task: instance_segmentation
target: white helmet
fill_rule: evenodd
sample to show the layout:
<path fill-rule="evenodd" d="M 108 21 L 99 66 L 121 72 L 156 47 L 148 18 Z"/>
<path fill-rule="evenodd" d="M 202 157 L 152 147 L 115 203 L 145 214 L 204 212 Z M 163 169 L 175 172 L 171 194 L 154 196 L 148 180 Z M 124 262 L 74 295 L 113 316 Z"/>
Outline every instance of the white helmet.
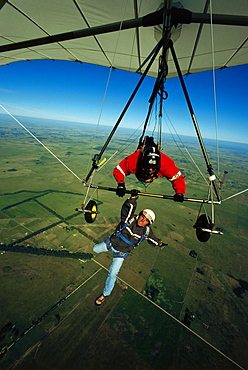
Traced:
<path fill-rule="evenodd" d="M 148 209 L 144 209 L 140 214 L 144 215 L 146 217 L 150 224 L 152 224 L 155 220 L 155 214 L 152 210 Z"/>

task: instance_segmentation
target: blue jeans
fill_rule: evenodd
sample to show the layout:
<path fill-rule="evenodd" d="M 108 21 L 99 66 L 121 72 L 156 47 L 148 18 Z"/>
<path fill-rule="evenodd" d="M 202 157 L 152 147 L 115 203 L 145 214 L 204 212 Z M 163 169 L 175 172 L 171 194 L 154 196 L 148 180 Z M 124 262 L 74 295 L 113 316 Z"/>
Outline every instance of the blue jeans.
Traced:
<path fill-rule="evenodd" d="M 129 255 L 127 253 L 123 254 L 116 250 L 111 246 L 105 243 L 106 242 L 101 242 L 101 243 L 94 245 L 93 250 L 95 253 L 108 252 L 114 252 L 113 257 L 112 263 L 109 269 L 109 272 L 106 280 L 105 285 L 103 292 L 104 295 L 107 296 L 111 294 L 112 290 L 114 287 L 117 276 L 125 258 Z"/>

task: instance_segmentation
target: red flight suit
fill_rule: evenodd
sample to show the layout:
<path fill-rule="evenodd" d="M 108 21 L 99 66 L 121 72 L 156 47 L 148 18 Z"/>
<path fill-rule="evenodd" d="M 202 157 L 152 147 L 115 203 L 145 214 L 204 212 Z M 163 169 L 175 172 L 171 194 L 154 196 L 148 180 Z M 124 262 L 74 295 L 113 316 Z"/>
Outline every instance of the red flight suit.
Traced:
<path fill-rule="evenodd" d="M 185 182 L 184 177 L 179 170 L 172 159 L 163 153 L 160 153 L 161 157 L 160 167 L 157 176 L 160 177 L 166 177 L 172 184 L 172 186 L 176 193 L 185 194 L 186 190 L 186 186 Z M 121 161 L 113 170 L 113 174 L 115 178 L 118 183 L 125 183 L 125 176 L 132 174 L 130 173 L 136 174 L 136 170 L 138 159 L 141 152 L 138 150 Z"/>

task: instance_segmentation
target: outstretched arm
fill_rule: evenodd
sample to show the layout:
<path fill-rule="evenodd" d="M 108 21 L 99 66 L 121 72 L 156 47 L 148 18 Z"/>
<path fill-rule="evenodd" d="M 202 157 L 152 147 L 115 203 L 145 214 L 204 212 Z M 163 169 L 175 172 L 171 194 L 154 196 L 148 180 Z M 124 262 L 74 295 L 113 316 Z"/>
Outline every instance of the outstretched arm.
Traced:
<path fill-rule="evenodd" d="M 163 242 L 162 241 L 162 240 L 156 237 L 151 228 L 150 227 L 149 234 L 147 240 L 149 244 L 159 246 L 162 250 L 165 246 L 169 245 Z"/>
<path fill-rule="evenodd" d="M 136 173 L 137 158 L 138 158 L 139 153 L 135 152 L 122 160 L 114 169 L 113 171 L 113 175 L 115 178 L 118 184 L 116 191 L 116 193 L 119 197 L 123 197 L 125 194 L 126 189 L 125 186 L 125 176 L 126 176 L 132 173 Z"/>
<path fill-rule="evenodd" d="M 122 183 L 125 182 L 125 176 L 127 176 L 131 174 L 131 173 L 135 174 L 136 172 L 136 167 L 139 154 L 139 152 L 136 152 L 132 154 L 123 159 L 114 169 L 113 172 L 113 174 L 115 178 L 118 183 Z"/>
<path fill-rule="evenodd" d="M 161 239 L 157 238 L 153 232 L 150 226 L 149 228 L 149 234 L 147 238 L 148 243 L 152 245 L 158 246 L 162 243 Z"/>
<path fill-rule="evenodd" d="M 176 193 L 178 193 L 185 194 L 186 190 L 186 186 L 184 177 L 181 173 L 179 170 L 175 176 L 168 180 L 171 181 L 173 189 L 174 189 Z"/>
<path fill-rule="evenodd" d="M 161 156 L 161 166 L 160 171 L 162 176 L 167 178 L 172 184 L 173 189 L 174 189 L 176 194 L 181 194 L 181 195 L 185 194 L 186 190 L 186 185 L 184 177 L 181 173 L 180 171 L 171 158 L 162 153 Z"/>
<path fill-rule="evenodd" d="M 137 197 L 132 197 L 128 199 L 123 203 L 121 210 L 121 221 L 125 223 L 131 218 L 132 218 L 136 209 L 137 205 Z"/>

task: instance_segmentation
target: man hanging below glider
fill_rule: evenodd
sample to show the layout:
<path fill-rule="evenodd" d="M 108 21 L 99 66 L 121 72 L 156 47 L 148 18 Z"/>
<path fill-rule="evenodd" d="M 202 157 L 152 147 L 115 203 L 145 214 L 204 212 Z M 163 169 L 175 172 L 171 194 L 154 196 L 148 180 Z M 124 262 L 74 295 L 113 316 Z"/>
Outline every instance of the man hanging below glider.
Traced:
<path fill-rule="evenodd" d="M 149 209 L 145 209 L 137 215 L 134 214 L 137 204 L 137 190 L 131 190 L 131 197 L 124 202 L 121 209 L 121 221 L 118 225 L 114 233 L 108 238 L 104 242 L 94 245 L 93 250 L 95 253 L 108 252 L 113 252 L 113 257 L 112 261 L 102 294 L 95 300 L 95 304 L 99 306 L 103 303 L 107 296 L 109 296 L 113 290 L 118 273 L 125 259 L 132 250 L 139 245 L 142 241 L 147 240 L 149 244 L 162 248 L 168 244 L 163 243 L 160 239 L 155 236 L 150 226 L 155 221 L 155 215 L 153 211 Z"/>
<path fill-rule="evenodd" d="M 125 177 L 132 173 L 135 174 L 138 180 L 145 183 L 149 183 L 153 181 L 158 177 L 166 177 L 172 184 L 173 189 L 175 190 L 174 201 L 179 202 L 183 202 L 186 189 L 184 177 L 171 158 L 159 151 L 152 137 L 145 137 L 147 145 L 145 149 L 138 148 L 135 152 L 124 159 L 113 169 L 113 174 L 118 184 L 116 191 L 116 193 L 119 197 L 123 197 L 126 191 L 125 184 Z"/>

